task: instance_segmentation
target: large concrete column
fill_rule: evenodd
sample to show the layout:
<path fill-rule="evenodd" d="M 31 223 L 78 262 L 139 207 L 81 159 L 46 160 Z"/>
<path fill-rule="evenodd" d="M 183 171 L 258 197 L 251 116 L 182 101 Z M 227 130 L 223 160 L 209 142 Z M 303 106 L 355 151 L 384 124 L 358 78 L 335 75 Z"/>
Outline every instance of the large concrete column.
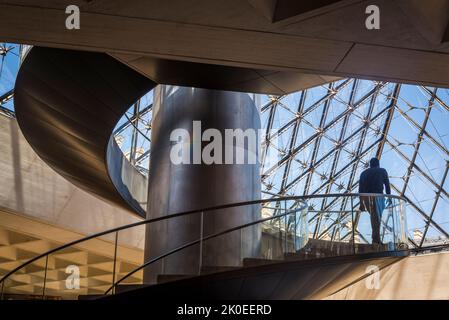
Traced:
<path fill-rule="evenodd" d="M 259 160 L 252 165 L 245 156 L 245 164 L 206 164 L 202 161 L 197 165 L 194 153 L 202 149 L 210 142 L 201 142 L 201 137 L 194 135 L 194 121 L 201 121 L 201 133 L 210 128 L 218 130 L 223 138 L 223 163 L 225 155 L 231 145 L 225 146 L 225 129 L 253 129 L 256 133 L 260 126 L 260 120 L 258 110 L 249 95 L 242 93 L 182 87 L 160 86 L 155 91 L 152 126 L 149 189 L 147 218 L 153 218 L 170 214 L 226 204 L 260 199 L 260 175 Z M 241 264 L 241 258 L 258 256 L 260 249 L 260 225 L 239 231 L 205 242 L 201 249 L 198 245 L 177 253 L 146 269 L 144 273 L 144 279 L 147 284 L 155 281 L 157 274 L 197 274 L 200 267 L 237 266 Z M 200 213 L 152 224 L 147 227 L 145 257 L 146 261 L 184 244 L 199 239 L 203 220 L 203 234 L 208 235 L 256 220 L 260 218 L 260 205 L 251 205 L 242 207 L 225 209 L 212 212 L 205 212 L 202 221 Z M 186 143 L 190 152 L 190 164 L 174 164 L 170 157 L 171 149 L 178 143 Z M 174 129 L 185 129 L 191 138 L 176 142 L 169 140 Z M 232 140 L 235 161 L 236 140 Z M 257 147 L 260 138 L 257 134 Z M 249 146 L 245 142 L 245 150 Z"/>

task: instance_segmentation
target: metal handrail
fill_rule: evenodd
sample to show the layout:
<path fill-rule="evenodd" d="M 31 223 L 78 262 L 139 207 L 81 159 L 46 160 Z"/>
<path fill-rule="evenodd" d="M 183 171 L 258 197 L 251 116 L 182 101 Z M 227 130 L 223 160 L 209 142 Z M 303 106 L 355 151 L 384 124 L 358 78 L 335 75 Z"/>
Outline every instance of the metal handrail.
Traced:
<path fill-rule="evenodd" d="M 302 196 L 274 197 L 274 198 L 258 200 L 247 201 L 210 207 L 199 210 L 196 209 L 164 216 L 156 218 L 148 219 L 122 226 L 110 229 L 87 236 L 52 249 L 37 256 L 27 261 L 10 271 L 0 279 L 0 284 L 4 285 L 5 280 L 10 276 L 28 265 L 40 259 L 59 251 L 83 242 L 109 234 L 123 230 L 132 228 L 137 226 L 144 225 L 173 218 L 199 213 L 235 207 L 259 204 L 270 202 L 287 201 L 303 201 L 309 199 L 339 197 L 353 197 L 368 196 L 375 197 L 380 196 L 407 201 L 404 197 L 393 195 L 366 193 L 344 193 L 342 194 L 310 195 Z M 277 215 L 272 217 L 266 218 L 268 220 L 280 217 L 282 215 Z"/>
<path fill-rule="evenodd" d="M 412 253 L 414 253 L 418 254 L 422 252 L 429 251 L 433 252 L 438 251 L 444 250 L 445 249 L 449 249 L 449 243 L 445 244 L 441 244 L 423 247 L 411 248 L 408 250 Z"/>
<path fill-rule="evenodd" d="M 171 250 L 148 261 L 144 263 L 127 274 L 119 280 L 112 285 L 104 294 L 107 294 L 119 284 L 140 270 L 164 258 L 182 250 L 197 244 L 201 243 L 210 239 L 218 237 L 225 234 L 231 233 L 231 232 L 243 229 L 247 227 L 262 223 L 267 221 L 280 218 L 303 210 L 307 208 L 307 204 L 305 201 L 302 206 L 296 209 L 287 211 L 284 213 L 274 216 L 269 217 L 248 223 L 225 230 L 205 237 L 201 237 L 200 239 L 192 241 L 188 243 Z"/>

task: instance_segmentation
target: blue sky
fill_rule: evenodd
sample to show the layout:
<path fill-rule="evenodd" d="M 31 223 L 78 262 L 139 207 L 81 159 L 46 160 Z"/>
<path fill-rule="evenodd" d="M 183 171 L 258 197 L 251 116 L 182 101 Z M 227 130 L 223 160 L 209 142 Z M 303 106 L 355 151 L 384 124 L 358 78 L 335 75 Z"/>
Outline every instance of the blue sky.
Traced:
<path fill-rule="evenodd" d="M 13 49 L 7 53 L 4 57 L 0 56 L 2 69 L 0 75 L 0 95 L 2 95 L 10 90 L 14 87 L 16 76 L 17 78 L 17 73 L 19 65 L 19 46 L 12 44 L 5 44 L 7 48 L 13 47 Z M 11 102 L 3 106 L 9 109 L 13 109 L 13 103 Z"/>

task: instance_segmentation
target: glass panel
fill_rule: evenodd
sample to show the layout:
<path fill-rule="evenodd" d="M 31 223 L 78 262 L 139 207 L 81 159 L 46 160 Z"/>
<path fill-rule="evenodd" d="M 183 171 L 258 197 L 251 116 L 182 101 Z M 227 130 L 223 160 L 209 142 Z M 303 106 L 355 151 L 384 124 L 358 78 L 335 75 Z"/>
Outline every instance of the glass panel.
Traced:
<path fill-rule="evenodd" d="M 146 225 L 140 225 L 130 229 L 120 230 L 118 237 L 118 242 L 115 277 L 115 283 L 136 269 L 144 263 L 144 253 L 145 233 Z M 139 270 L 128 277 L 123 281 L 109 293 L 118 293 L 137 288 L 143 284 L 143 270 Z"/>

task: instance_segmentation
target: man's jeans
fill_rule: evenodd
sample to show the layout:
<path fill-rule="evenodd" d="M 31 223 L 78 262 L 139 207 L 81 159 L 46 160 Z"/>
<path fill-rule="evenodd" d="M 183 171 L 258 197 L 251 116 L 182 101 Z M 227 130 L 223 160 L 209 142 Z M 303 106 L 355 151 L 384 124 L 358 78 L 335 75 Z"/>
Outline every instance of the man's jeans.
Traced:
<path fill-rule="evenodd" d="M 360 197 L 361 204 L 360 209 L 363 211 L 368 211 L 370 214 L 372 230 L 372 244 L 381 244 L 380 235 L 380 230 L 382 213 L 386 206 L 384 197 L 371 197 L 365 196 L 367 197 Z"/>

